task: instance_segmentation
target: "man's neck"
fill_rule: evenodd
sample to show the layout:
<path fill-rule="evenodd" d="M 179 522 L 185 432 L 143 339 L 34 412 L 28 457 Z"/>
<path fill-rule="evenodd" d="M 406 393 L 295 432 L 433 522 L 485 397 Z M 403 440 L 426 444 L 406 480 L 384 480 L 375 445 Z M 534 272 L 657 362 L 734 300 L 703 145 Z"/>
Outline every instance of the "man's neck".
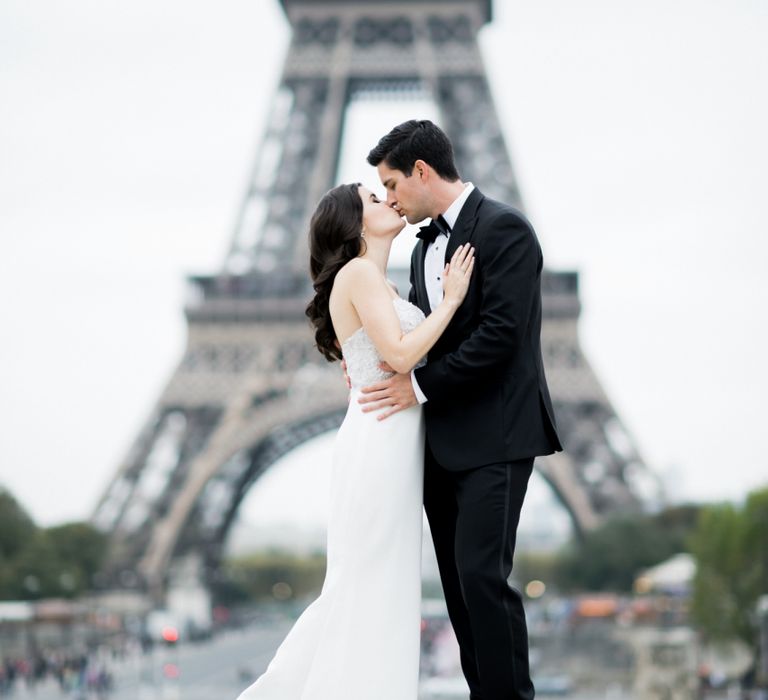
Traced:
<path fill-rule="evenodd" d="M 431 218 L 435 218 L 446 211 L 461 194 L 465 188 L 466 184 L 460 180 L 454 182 L 442 181 L 435 194 L 435 207 L 433 212 Z"/>

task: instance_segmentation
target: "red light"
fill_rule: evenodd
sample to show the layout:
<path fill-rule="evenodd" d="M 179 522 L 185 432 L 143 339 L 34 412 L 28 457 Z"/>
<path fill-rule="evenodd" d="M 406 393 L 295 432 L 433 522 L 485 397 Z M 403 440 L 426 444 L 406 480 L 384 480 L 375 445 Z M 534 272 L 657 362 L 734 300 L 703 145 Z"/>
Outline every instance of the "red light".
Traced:
<path fill-rule="evenodd" d="M 179 637 L 178 630 L 172 627 L 165 627 L 162 631 L 161 635 L 164 641 L 171 643 L 178 641 Z"/>
<path fill-rule="evenodd" d="M 180 676 L 180 671 L 179 667 L 175 664 L 171 663 L 166 663 L 163 667 L 163 672 L 165 677 L 175 679 Z"/>

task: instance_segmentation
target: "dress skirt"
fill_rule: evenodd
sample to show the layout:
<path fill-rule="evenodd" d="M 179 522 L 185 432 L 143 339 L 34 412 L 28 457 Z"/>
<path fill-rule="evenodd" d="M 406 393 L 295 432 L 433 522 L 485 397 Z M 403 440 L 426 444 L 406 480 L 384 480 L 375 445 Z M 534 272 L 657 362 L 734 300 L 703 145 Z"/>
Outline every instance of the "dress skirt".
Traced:
<path fill-rule="evenodd" d="M 240 695 L 238 700 L 417 700 L 419 673 L 424 425 L 421 406 L 412 407 L 378 422 L 375 412 L 364 414 L 357 400 L 359 393 L 353 390 L 348 409 L 334 442 L 327 547 L 327 573 L 320 596 L 305 610 L 282 643 L 264 674 Z"/>

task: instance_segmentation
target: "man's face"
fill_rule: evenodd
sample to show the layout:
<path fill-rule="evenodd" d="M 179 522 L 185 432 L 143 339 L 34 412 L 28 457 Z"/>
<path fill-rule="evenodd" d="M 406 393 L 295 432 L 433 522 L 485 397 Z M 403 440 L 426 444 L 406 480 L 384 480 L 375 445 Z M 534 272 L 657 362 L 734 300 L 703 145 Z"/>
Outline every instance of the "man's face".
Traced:
<path fill-rule="evenodd" d="M 378 173 L 387 194 L 387 204 L 392 207 L 411 224 L 415 224 L 430 216 L 430 193 L 416 166 L 409 178 L 401 171 L 390 168 L 383 160 L 377 167 Z"/>

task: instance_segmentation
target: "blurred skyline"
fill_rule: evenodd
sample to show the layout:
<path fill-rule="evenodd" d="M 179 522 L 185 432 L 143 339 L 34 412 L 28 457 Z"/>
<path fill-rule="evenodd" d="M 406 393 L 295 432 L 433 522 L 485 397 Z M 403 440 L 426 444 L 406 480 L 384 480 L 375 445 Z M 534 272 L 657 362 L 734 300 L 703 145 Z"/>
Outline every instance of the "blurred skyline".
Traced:
<path fill-rule="evenodd" d="M 226 251 L 290 36 L 278 0 L 236 0 L 220 6 L 199 2 L 69 2 L 6 0 L 0 7 L 0 318 L 4 341 L 0 347 L 0 479 L 42 525 L 88 517 L 182 355 L 186 333 L 183 312 L 185 274 L 217 271 Z M 762 432 L 768 381 L 763 359 L 768 353 L 766 252 L 768 132 L 768 6 L 758 0 L 630 3 L 599 0 L 577 6 L 561 0 L 496 1 L 494 22 L 480 33 L 489 79 L 524 199 L 551 268 L 580 270 L 584 310 L 580 330 L 582 344 L 612 402 L 652 468 L 663 474 L 673 499 L 735 499 L 768 480 L 768 460 L 750 444 Z M 379 187 L 363 158 L 382 132 L 401 118 L 402 105 L 361 107 L 349 120 L 340 174 Z M 312 463 L 277 485 L 254 488 L 243 509 L 274 519 L 294 516 L 292 492 L 303 481 L 310 495 Z"/>

